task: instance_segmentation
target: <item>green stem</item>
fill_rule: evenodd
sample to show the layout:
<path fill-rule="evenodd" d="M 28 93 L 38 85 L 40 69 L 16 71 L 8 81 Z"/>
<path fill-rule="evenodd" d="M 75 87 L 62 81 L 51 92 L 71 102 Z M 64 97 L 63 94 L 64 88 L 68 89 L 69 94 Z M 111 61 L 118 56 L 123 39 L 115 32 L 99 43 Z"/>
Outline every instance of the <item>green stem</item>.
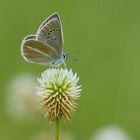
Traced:
<path fill-rule="evenodd" d="M 57 117 L 56 122 L 56 135 L 55 140 L 59 140 L 59 119 Z"/>

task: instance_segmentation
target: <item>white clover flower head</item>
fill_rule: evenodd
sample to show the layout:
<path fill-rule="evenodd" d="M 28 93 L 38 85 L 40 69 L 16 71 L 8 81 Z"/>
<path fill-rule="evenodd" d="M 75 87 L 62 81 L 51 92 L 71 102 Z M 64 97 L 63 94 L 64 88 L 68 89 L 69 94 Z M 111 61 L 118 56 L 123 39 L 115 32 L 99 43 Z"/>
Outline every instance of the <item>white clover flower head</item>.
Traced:
<path fill-rule="evenodd" d="M 36 88 L 35 88 L 37 84 L 35 80 L 34 76 L 24 73 L 26 74 L 20 74 L 16 76 L 8 83 L 7 88 L 8 92 L 6 100 L 6 110 L 9 115 L 14 118 L 19 120 L 24 118 L 27 119 L 32 119 L 33 116 L 36 116 L 37 110 L 38 112 L 37 107 L 39 106 L 39 102 L 37 98 L 36 92 Z"/>
<path fill-rule="evenodd" d="M 40 85 L 38 88 L 38 95 L 42 96 L 41 97 L 42 102 L 42 106 L 45 112 L 45 116 L 51 121 L 55 121 L 57 119 L 62 118 L 66 120 L 70 120 L 72 113 L 74 112 L 77 105 L 77 103 L 75 102 L 80 96 L 81 86 L 79 86 L 77 85 L 79 78 L 77 75 L 72 72 L 72 70 L 65 69 L 59 68 L 51 68 L 42 73 L 42 74 L 40 78 L 38 78 Z"/>
<path fill-rule="evenodd" d="M 102 128 L 98 130 L 97 131 L 93 136 L 91 140 L 131 140 L 130 136 L 127 134 L 128 133 L 123 130 L 123 129 L 116 125 L 112 125 L 114 126 L 109 126 Z"/>

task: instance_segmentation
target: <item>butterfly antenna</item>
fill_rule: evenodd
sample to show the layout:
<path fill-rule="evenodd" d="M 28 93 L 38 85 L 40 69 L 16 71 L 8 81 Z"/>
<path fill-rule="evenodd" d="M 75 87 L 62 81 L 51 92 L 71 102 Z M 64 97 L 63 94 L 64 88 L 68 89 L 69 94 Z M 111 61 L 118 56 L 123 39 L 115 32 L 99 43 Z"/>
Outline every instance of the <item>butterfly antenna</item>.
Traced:
<path fill-rule="evenodd" d="M 75 62 L 77 62 L 77 59 L 71 56 L 68 57 Z"/>
<path fill-rule="evenodd" d="M 75 63 L 76 61 L 77 63 L 77 59 L 73 57 L 71 57 Z M 79 51 L 75 51 L 76 54 L 80 54 L 80 52 Z"/>

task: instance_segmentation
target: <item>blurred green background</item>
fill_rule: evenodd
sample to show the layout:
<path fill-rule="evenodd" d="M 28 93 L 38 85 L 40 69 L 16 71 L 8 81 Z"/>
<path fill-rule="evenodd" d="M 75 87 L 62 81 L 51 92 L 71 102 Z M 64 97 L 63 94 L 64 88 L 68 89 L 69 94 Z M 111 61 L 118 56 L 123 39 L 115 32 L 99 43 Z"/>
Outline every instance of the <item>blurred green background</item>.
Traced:
<path fill-rule="evenodd" d="M 8 96 L 6 91 L 7 83 L 16 75 L 20 73 L 27 72 L 33 74 L 38 77 L 47 67 L 33 64 L 26 63 L 21 56 L 20 51 L 21 40 L 27 35 L 36 33 L 37 30 L 42 21 L 55 11 L 59 12 L 62 21 L 64 33 L 64 50 L 69 53 L 70 56 L 76 58 L 78 62 L 74 62 L 71 58 L 67 62 L 67 66 L 77 72 L 80 77 L 80 83 L 83 89 L 82 96 L 79 101 L 79 105 L 73 118 L 71 123 L 61 122 L 61 130 L 71 131 L 75 136 L 77 140 L 89 140 L 91 136 L 96 129 L 106 125 L 114 123 L 119 125 L 126 131 L 136 140 L 140 140 L 140 57 L 140 0 L 73 0 L 69 1 L 63 0 L 59 1 L 51 0 L 26 0 L 22 1 L 16 0 L 0 0 L 0 7 L 0 58 L 0 109 L 0 140 L 27 140 L 43 128 L 47 129 L 54 128 L 54 124 L 49 125 L 48 121 L 44 119 L 43 113 L 39 115 L 34 122 L 26 121 L 21 121 L 19 122 L 13 119 L 6 113 L 5 106 L 5 101 Z M 74 53 L 78 50 L 78 54 Z"/>

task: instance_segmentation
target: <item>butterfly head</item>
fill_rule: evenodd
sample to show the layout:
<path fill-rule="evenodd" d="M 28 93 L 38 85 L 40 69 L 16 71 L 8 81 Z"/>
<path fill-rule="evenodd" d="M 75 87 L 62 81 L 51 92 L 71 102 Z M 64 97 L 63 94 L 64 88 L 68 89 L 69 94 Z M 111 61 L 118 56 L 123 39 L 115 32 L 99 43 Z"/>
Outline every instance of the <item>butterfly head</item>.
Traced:
<path fill-rule="evenodd" d="M 61 56 L 53 60 L 51 63 L 52 66 L 58 66 L 64 63 L 65 61 L 65 59 L 66 61 L 68 57 L 68 53 L 62 53 Z"/>

